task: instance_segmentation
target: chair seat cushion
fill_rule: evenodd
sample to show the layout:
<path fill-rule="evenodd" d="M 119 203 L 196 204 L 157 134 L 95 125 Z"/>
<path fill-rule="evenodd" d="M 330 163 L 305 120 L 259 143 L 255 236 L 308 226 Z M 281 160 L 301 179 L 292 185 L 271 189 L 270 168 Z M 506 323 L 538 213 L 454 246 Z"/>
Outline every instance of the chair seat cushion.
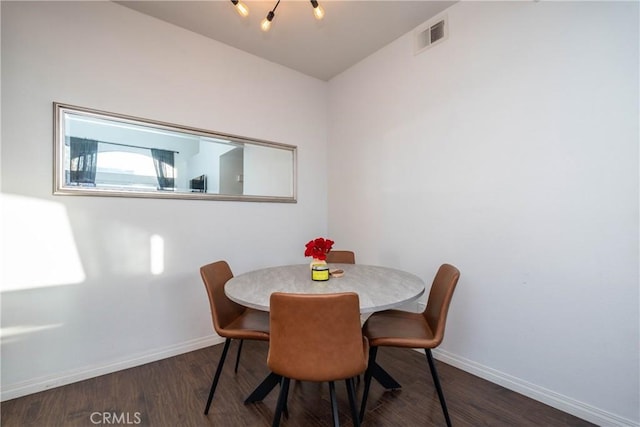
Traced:
<path fill-rule="evenodd" d="M 220 335 L 226 338 L 239 339 L 251 339 L 267 341 L 269 340 L 269 313 L 262 311 L 247 308 L 241 315 L 237 317 L 230 323 L 224 327 L 224 331 L 219 332 Z"/>
<path fill-rule="evenodd" d="M 369 340 L 369 345 L 373 347 L 378 346 L 387 346 L 411 348 L 435 348 L 439 343 L 434 337 L 433 333 L 422 313 L 415 313 L 397 310 L 388 310 L 375 313 L 368 318 L 363 327 L 363 333 Z"/>

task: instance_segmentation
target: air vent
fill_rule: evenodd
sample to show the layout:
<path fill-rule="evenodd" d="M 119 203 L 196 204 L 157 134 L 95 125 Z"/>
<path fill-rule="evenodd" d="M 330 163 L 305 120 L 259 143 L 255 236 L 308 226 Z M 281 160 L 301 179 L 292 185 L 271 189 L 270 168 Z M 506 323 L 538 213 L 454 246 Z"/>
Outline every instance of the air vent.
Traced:
<path fill-rule="evenodd" d="M 418 27 L 415 33 L 415 54 L 421 53 L 428 48 L 445 40 L 448 38 L 448 31 L 447 18 L 446 17 L 440 17 L 425 24 Z"/>

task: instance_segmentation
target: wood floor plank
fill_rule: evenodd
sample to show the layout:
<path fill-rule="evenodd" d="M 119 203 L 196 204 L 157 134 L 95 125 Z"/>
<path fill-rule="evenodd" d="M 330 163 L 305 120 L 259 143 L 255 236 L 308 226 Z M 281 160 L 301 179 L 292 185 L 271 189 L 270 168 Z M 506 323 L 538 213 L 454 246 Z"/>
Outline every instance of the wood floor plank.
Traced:
<path fill-rule="evenodd" d="M 3 427 L 56 427 L 94 426 L 102 414 L 111 417 L 109 425 L 134 425 L 158 427 L 193 426 L 270 426 L 277 400 L 278 386 L 261 402 L 245 405 L 243 401 L 269 372 L 265 362 L 269 343 L 245 341 L 238 374 L 233 371 L 237 342 L 232 344 L 209 414 L 203 414 L 210 386 L 222 349 L 222 344 L 126 370 L 3 402 L 0 407 L 0 422 Z M 440 362 L 436 362 L 453 425 L 457 427 L 500 426 L 588 426 L 592 424 Z M 424 354 L 412 350 L 380 348 L 377 361 L 403 385 L 399 391 L 385 391 L 377 382 L 372 384 L 363 426 L 445 426 L 444 418 Z M 282 419 L 282 427 L 323 427 L 332 425 L 328 384 L 292 381 L 289 396 L 289 419 Z M 336 386 L 340 424 L 347 427 L 353 426 L 344 382 L 337 382 Z M 360 399 L 363 386 L 360 382 L 356 391 Z"/>

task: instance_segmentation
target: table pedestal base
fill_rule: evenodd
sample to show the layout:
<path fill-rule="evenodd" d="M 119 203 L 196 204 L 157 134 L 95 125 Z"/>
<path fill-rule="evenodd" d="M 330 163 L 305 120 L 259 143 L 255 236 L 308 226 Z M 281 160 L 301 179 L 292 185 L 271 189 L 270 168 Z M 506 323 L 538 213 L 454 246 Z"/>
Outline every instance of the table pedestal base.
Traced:
<path fill-rule="evenodd" d="M 244 401 L 245 404 L 260 402 L 279 384 L 282 377 L 272 372 L 271 372 Z M 402 386 L 382 368 L 376 363 L 372 368 L 372 378 L 376 379 L 385 389 L 398 389 Z"/>
<path fill-rule="evenodd" d="M 245 400 L 244 402 L 245 404 L 259 402 L 263 400 L 275 387 L 275 386 L 279 384 L 282 377 L 272 372 L 271 372 Z"/>
<path fill-rule="evenodd" d="M 374 362 L 374 365 L 371 367 L 372 371 L 372 378 L 379 382 L 385 389 L 398 389 L 402 386 L 389 374 L 384 370 L 381 366 Z"/>

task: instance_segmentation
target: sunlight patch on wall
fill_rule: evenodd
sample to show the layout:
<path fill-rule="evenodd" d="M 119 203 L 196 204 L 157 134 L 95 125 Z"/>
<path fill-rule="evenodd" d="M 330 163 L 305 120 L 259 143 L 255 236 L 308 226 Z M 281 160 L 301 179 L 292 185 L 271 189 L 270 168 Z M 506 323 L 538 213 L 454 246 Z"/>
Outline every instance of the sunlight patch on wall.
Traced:
<path fill-rule="evenodd" d="M 152 235 L 150 238 L 150 270 L 153 275 L 161 275 L 164 271 L 164 240 L 161 236 L 157 235 Z"/>
<path fill-rule="evenodd" d="M 58 323 L 56 324 L 45 325 L 37 326 L 16 326 L 6 327 L 0 328 L 0 342 L 4 345 L 13 342 L 19 341 L 24 338 L 24 336 L 28 334 L 60 327 L 64 324 Z"/>
<path fill-rule="evenodd" d="M 61 204 L 27 197 L 5 194 L 0 194 L 2 233 L 2 280 L 0 284 L 0 292 L 20 290 L 33 288 L 82 283 L 86 277 L 74 239 L 66 208 Z"/>

